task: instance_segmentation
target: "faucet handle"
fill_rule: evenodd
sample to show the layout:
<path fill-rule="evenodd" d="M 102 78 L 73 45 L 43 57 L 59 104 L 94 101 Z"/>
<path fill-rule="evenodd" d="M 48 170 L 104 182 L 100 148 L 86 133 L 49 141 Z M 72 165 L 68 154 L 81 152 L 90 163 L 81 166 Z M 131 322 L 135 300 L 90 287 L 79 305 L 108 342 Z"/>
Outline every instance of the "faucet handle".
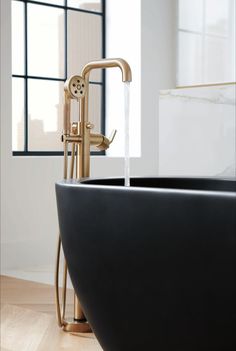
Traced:
<path fill-rule="evenodd" d="M 103 136 L 103 138 L 102 143 L 98 146 L 97 146 L 100 150 L 104 150 L 108 149 L 110 145 L 113 141 L 117 132 L 117 130 L 113 130 L 109 138 L 108 138 L 105 136 Z"/>
<path fill-rule="evenodd" d="M 109 138 L 101 134 L 90 134 L 90 143 L 95 146 L 100 150 L 104 150 L 108 149 L 110 145 L 113 141 L 117 132 L 117 130 L 113 130 Z"/>

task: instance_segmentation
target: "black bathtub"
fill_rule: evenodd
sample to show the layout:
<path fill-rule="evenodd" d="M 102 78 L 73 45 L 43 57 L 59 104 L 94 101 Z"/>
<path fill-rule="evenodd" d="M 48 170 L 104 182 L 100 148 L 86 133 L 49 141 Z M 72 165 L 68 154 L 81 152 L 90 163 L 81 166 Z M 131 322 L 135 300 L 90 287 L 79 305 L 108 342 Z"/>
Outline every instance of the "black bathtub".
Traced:
<path fill-rule="evenodd" d="M 89 180 L 80 182 L 64 181 L 56 183 L 56 189 L 60 229 L 63 247 L 73 285 L 80 299 L 86 316 L 103 349 L 107 351 L 219 351 L 236 351 L 236 181 L 202 178 L 133 178 L 130 188 L 125 188 L 123 179 L 111 179 Z"/>

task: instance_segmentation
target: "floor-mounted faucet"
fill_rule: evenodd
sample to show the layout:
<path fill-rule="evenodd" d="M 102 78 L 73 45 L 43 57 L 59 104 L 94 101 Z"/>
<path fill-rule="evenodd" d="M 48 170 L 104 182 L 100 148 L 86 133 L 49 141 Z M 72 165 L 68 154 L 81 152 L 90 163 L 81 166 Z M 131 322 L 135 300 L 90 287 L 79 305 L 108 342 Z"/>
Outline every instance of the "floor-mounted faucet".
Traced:
<path fill-rule="evenodd" d="M 81 72 L 81 76 L 74 75 L 65 82 L 64 93 L 65 98 L 64 107 L 64 125 L 62 139 L 64 146 L 64 179 L 68 179 L 68 160 L 69 146 L 71 143 L 71 157 L 69 178 L 74 179 L 86 178 L 90 176 L 90 150 L 91 146 L 95 146 L 100 150 L 107 150 L 115 137 L 116 131 L 113 131 L 110 139 L 101 134 L 95 134 L 91 133 L 93 126 L 88 120 L 89 82 L 90 72 L 95 69 L 102 69 L 116 67 L 121 69 L 123 82 L 128 82 L 132 80 L 131 70 L 129 65 L 125 60 L 118 58 L 114 59 L 104 59 L 91 62 L 85 65 Z M 59 326 L 63 328 L 63 330 L 73 332 L 87 332 L 91 331 L 90 327 L 84 315 L 77 296 L 75 294 L 74 307 L 74 319 L 65 319 L 66 305 L 67 275 L 67 265 L 65 260 L 64 263 L 63 284 L 62 293 L 62 309 L 60 305 L 59 290 L 59 267 L 61 244 L 61 239 L 59 234 L 57 253 L 55 280 L 56 303 L 58 322 Z M 77 100 L 80 106 L 79 111 L 79 116 L 78 121 L 71 122 L 71 99 Z"/>

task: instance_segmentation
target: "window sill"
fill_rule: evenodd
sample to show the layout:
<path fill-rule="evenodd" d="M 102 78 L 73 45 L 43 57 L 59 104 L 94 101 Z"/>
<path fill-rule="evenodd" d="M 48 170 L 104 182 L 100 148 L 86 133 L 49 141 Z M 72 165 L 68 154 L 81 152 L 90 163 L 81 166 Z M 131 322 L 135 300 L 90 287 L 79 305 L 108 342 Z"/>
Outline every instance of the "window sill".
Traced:
<path fill-rule="evenodd" d="M 61 151 L 25 151 L 13 151 L 12 154 L 12 156 L 48 156 L 62 156 L 65 154 Z M 101 151 L 97 152 L 91 152 L 90 155 L 93 156 L 105 156 L 105 151 Z M 71 154 L 69 151 L 69 155 Z"/>

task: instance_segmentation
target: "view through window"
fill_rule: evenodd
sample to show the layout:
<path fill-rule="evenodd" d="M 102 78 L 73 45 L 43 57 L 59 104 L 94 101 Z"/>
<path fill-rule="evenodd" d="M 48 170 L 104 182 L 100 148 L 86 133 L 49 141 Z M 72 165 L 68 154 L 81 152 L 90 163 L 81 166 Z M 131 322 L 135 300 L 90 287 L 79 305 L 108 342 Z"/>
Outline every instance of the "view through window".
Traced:
<path fill-rule="evenodd" d="M 100 59 L 105 56 L 105 0 L 42 0 L 38 1 L 18 0 L 12 0 L 12 123 L 12 147 L 14 155 L 21 155 L 60 154 L 62 147 L 60 139 L 63 123 L 63 104 L 64 94 L 63 86 L 66 79 L 72 75 L 80 73 L 84 64 L 92 60 Z M 105 110 L 105 72 L 97 71 L 91 74 L 90 89 L 90 106 L 89 119 L 96 127 L 96 131 L 104 132 Z M 72 120 L 78 120 L 77 114 L 78 104 L 72 103 Z"/>

